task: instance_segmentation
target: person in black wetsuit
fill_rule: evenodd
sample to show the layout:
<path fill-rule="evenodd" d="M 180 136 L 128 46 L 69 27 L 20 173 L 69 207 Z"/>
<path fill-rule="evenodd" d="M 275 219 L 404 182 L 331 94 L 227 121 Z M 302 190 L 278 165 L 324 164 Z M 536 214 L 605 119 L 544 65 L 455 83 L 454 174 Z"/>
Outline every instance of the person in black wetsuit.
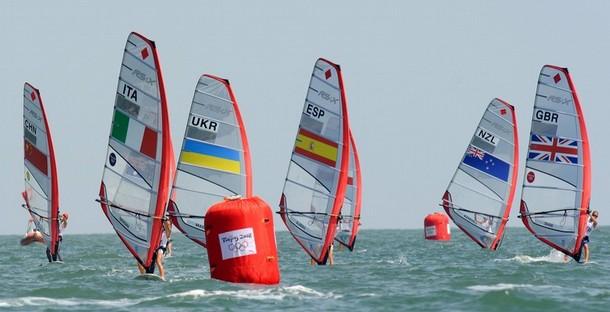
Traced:
<path fill-rule="evenodd" d="M 166 231 L 168 231 L 168 227 L 164 223 L 160 243 L 154 254 L 152 263 L 150 267 L 146 268 L 139 262 L 137 262 L 138 269 L 141 274 L 147 273 L 148 274 L 154 274 L 155 267 L 159 267 L 159 275 L 163 280 L 165 277 L 165 272 L 163 264 L 165 254 L 167 250 L 168 239 L 167 238 Z"/>

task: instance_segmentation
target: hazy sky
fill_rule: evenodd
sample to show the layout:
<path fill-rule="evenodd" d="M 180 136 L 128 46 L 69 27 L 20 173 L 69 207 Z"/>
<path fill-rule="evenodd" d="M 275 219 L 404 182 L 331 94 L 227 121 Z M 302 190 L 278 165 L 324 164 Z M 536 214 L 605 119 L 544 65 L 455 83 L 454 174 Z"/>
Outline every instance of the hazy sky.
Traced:
<path fill-rule="evenodd" d="M 178 154 L 196 81 L 203 72 L 229 78 L 239 103 L 249 137 L 253 161 L 254 190 L 276 210 L 313 65 L 318 56 L 328 58 L 342 66 L 347 94 L 351 127 L 360 152 L 363 179 L 363 228 L 422 228 L 424 215 L 441 208 L 437 205 L 488 102 L 498 96 L 517 107 L 521 160 L 526 151 L 537 78 L 542 64 L 554 64 L 570 68 L 586 116 L 592 151 L 593 172 L 591 209 L 600 209 L 601 224 L 610 224 L 610 207 L 604 206 L 605 196 L 610 190 L 610 140 L 604 136 L 610 134 L 608 94 L 610 83 L 610 1 L 320 1 L 52 1 L 0 1 L 0 91 L 2 139 L 0 194 L 5 218 L 0 233 L 24 233 L 27 219 L 19 193 L 23 190 L 22 87 L 26 80 L 41 90 L 54 140 L 59 173 L 61 209 L 71 213 L 70 233 L 108 232 L 112 230 L 95 199 L 99 189 L 123 49 L 128 33 L 134 30 L 156 41 L 167 90 L 174 146 Z M 509 226 L 521 226 L 516 203 L 511 212 Z M 286 229 L 279 218 L 275 219 L 277 229 Z M 519 168 L 519 186 L 522 180 L 523 161 Z M 521 198 L 518 187 L 515 203 Z"/>

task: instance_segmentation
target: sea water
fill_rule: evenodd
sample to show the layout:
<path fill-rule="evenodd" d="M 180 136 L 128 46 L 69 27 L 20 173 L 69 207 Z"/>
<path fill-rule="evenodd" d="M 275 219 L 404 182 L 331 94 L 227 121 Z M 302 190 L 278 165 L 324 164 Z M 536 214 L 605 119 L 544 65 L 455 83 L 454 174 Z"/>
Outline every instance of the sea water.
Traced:
<path fill-rule="evenodd" d="M 452 241 L 443 243 L 423 240 L 423 230 L 364 230 L 359 234 L 355 252 L 335 251 L 335 266 L 311 266 L 306 255 L 287 232 L 277 233 L 281 269 L 281 284 L 271 287 L 236 285 L 210 279 L 206 253 L 204 249 L 186 239 L 179 233 L 174 233 L 174 256 L 166 260 L 167 282 L 134 280 L 138 272 L 134 260 L 114 234 L 87 235 L 65 235 L 63 249 L 64 264 L 47 264 L 43 245 L 21 247 L 18 236 L 0 236 L 0 310 L 15 311 L 259 311 L 477 311 L 610 311 L 610 228 L 602 227 L 591 235 L 591 262 L 585 265 L 563 261 L 563 256 L 552 251 L 522 228 L 508 228 L 502 246 L 495 252 L 482 250 L 461 232 L 454 230 Z"/>

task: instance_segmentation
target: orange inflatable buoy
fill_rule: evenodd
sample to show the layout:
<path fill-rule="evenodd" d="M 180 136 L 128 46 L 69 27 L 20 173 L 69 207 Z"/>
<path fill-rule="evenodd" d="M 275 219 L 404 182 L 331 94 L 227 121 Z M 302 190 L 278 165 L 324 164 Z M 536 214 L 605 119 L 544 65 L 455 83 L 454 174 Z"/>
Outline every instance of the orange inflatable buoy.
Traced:
<path fill-rule="evenodd" d="M 449 217 L 442 213 L 436 212 L 426 216 L 424 221 L 424 225 L 425 239 L 432 240 L 438 240 L 445 241 L 451 239 L 450 227 L 449 222 Z"/>
<path fill-rule="evenodd" d="M 220 280 L 237 283 L 276 284 L 280 283 L 280 274 L 272 211 L 268 204 L 258 197 L 244 199 L 238 198 L 227 198 L 222 202 L 215 204 L 207 210 L 204 221 L 205 234 L 211 277 Z"/>

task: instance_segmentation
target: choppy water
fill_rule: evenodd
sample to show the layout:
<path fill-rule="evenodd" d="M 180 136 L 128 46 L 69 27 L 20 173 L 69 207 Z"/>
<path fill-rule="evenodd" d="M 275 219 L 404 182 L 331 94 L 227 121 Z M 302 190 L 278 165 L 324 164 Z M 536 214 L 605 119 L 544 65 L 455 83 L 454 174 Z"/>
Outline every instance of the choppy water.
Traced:
<path fill-rule="evenodd" d="M 281 311 L 285 310 L 314 311 L 364 311 L 368 310 L 411 311 L 538 311 L 543 310 L 572 311 L 609 311 L 610 301 L 610 228 L 601 228 L 592 234 L 592 263 L 585 265 L 562 262 L 562 256 L 554 254 L 523 229 L 509 228 L 499 252 L 487 252 L 480 249 L 460 232 L 455 231 L 451 243 L 425 242 L 422 230 L 365 230 L 361 232 L 355 253 L 336 252 L 336 264 L 332 267 L 313 267 L 287 232 L 278 233 L 282 281 L 278 287 L 258 287 L 234 285 L 210 279 L 205 251 L 175 232 L 175 255 L 166 261 L 168 282 L 133 280 L 137 273 L 136 264 L 114 234 L 96 235 L 66 235 L 64 242 L 64 264 L 47 265 L 43 246 L 19 247 L 19 236 L 0 236 L 0 243 L 3 248 L 0 258 L 0 310 L 39 311 L 90 311 L 103 310 L 136 311 L 174 310 L 181 311 L 219 310 L 228 311 Z"/>

